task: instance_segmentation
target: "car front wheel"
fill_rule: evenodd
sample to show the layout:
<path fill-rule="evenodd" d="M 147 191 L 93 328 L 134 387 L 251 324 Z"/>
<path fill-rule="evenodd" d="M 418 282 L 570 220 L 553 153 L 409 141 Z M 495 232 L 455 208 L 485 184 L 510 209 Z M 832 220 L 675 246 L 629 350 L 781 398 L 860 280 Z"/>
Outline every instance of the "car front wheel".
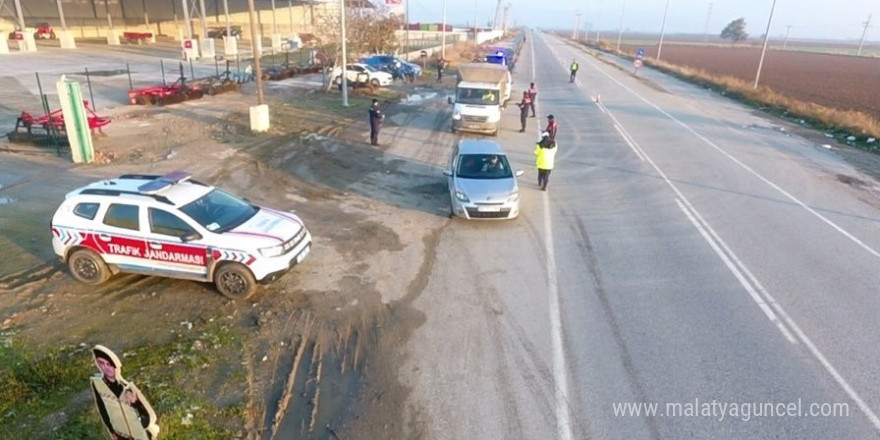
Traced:
<path fill-rule="evenodd" d="M 381 85 L 379 80 L 375 78 L 373 78 L 370 82 L 372 86 L 377 87 L 378 87 Z"/>
<path fill-rule="evenodd" d="M 79 281 L 88 284 L 95 285 L 100 284 L 107 280 L 111 274 L 109 269 L 101 257 L 91 250 L 85 249 L 81 249 L 74 252 L 68 260 L 68 266 L 72 275 Z"/>
<path fill-rule="evenodd" d="M 252 273 L 245 267 L 236 263 L 230 263 L 224 265 L 217 269 L 214 275 L 214 282 L 216 287 L 220 293 L 228 298 L 235 300 L 240 300 L 247 299 L 256 291 L 257 285 L 256 281 Z"/>

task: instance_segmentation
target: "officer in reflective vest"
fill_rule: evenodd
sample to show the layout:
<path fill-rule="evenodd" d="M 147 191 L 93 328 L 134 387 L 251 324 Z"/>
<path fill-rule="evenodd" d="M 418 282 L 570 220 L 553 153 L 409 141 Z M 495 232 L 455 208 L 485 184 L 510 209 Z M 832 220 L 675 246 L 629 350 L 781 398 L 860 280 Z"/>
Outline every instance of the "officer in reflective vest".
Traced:
<path fill-rule="evenodd" d="M 160 431 L 156 422 L 157 418 L 149 403 L 135 385 L 123 379 L 121 375 L 121 363 L 118 357 L 106 347 L 97 344 L 93 349 L 94 362 L 101 373 L 91 378 L 91 384 L 97 407 L 103 423 L 113 440 L 154 440 Z"/>
<path fill-rule="evenodd" d="M 571 64 L 570 67 L 570 82 L 574 82 L 579 66 L 576 60 L 573 59 Z"/>

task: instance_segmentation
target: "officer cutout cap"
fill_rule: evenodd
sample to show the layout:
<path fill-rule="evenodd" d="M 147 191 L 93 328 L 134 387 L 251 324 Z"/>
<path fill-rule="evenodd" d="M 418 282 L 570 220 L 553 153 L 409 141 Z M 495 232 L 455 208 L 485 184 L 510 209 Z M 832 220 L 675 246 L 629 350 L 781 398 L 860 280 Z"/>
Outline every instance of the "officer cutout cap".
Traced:
<path fill-rule="evenodd" d="M 550 120 L 554 119 L 554 117 L 551 113 L 550 115 L 548 115 L 547 119 L 552 119 Z"/>

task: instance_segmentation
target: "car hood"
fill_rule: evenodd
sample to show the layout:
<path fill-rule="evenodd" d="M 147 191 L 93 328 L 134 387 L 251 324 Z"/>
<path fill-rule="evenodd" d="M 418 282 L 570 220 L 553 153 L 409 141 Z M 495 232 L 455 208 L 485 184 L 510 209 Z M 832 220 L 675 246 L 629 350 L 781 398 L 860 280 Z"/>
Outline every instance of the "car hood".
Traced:
<path fill-rule="evenodd" d="M 225 233 L 231 235 L 247 239 L 252 246 L 262 247 L 282 244 L 295 236 L 304 229 L 302 222 L 298 217 L 292 214 L 265 208 L 261 208 L 251 219 L 235 228 Z"/>
<path fill-rule="evenodd" d="M 515 178 L 493 179 L 467 179 L 457 178 L 455 181 L 457 188 L 465 192 L 465 193 L 472 203 L 502 203 L 506 201 L 511 194 L 515 193 L 518 189 Z"/>

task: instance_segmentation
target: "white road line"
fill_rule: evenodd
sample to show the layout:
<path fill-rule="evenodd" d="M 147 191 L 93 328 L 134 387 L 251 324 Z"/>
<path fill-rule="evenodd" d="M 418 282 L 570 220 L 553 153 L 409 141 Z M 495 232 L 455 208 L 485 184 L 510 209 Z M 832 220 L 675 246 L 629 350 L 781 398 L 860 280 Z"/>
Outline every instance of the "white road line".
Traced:
<path fill-rule="evenodd" d="M 681 199 L 675 198 L 676 202 L 684 213 L 689 219 L 731 272 L 754 300 L 765 314 L 779 329 L 788 340 L 793 344 L 797 344 L 797 342 L 789 331 L 783 324 L 765 301 L 759 295 L 740 270 L 722 249 L 719 245 L 707 231 L 712 229 L 708 224 L 702 224 L 696 217 L 700 215 L 695 211 L 691 212 L 692 207 L 689 209 Z"/>
<path fill-rule="evenodd" d="M 646 160 L 640 149 L 635 146 L 635 141 L 624 129 L 619 123 L 611 112 L 607 111 L 606 112 L 611 118 L 614 122 L 614 127 L 625 141 L 635 153 L 641 161 Z"/>
<path fill-rule="evenodd" d="M 563 332 L 559 302 L 558 282 L 556 277 L 557 269 L 555 259 L 555 253 L 551 221 L 549 197 L 544 191 L 542 194 L 544 215 L 545 245 L 547 252 L 548 291 L 551 331 L 552 358 L 555 387 L 555 399 L 557 426 L 557 435 L 560 440 L 571 440 L 572 436 L 568 394 L 568 384 L 567 371 L 562 332 Z"/>
<path fill-rule="evenodd" d="M 718 253 L 717 247 L 723 248 L 726 254 L 719 253 L 726 265 L 732 259 L 742 270 L 733 273 L 743 283 L 740 276 L 745 273 L 766 300 L 783 319 L 797 337 L 859 408 L 872 424 L 876 431 L 880 432 L 880 419 L 849 383 L 828 360 L 783 308 L 766 290 L 714 231 L 692 206 L 683 195 L 643 150 L 635 143 L 647 160 L 673 190 L 680 199 L 676 200 L 684 210 L 685 203 L 693 215 L 698 217 L 707 228 L 703 229 L 697 226 L 701 233 L 708 232 L 717 241 L 706 239 Z M 605 72 L 595 69 L 617 84 L 660 112 L 715 149 L 738 165 L 770 186 L 875 256 L 880 257 L 879 253 L 777 185 L 761 175 L 682 122 Z M 694 219 L 686 209 L 686 213 L 693 223 Z M 777 325 L 785 335 L 785 327 Z M 747 288 L 751 296 L 752 291 Z M 762 310 L 767 310 L 762 305 Z"/>
<path fill-rule="evenodd" d="M 557 438 L 561 440 L 572 440 L 571 418 L 568 395 L 568 382 L 562 323 L 559 302 L 559 294 L 551 214 L 549 199 L 546 192 L 542 192 L 543 203 L 545 248 L 547 253 L 547 262 L 549 309 L 549 314 L 551 330 L 552 364 L 555 387 L 555 403 L 557 431 Z M 529 39 L 532 52 L 532 80 L 536 81 L 536 75 L 534 59 L 534 32 L 532 38 Z"/>

